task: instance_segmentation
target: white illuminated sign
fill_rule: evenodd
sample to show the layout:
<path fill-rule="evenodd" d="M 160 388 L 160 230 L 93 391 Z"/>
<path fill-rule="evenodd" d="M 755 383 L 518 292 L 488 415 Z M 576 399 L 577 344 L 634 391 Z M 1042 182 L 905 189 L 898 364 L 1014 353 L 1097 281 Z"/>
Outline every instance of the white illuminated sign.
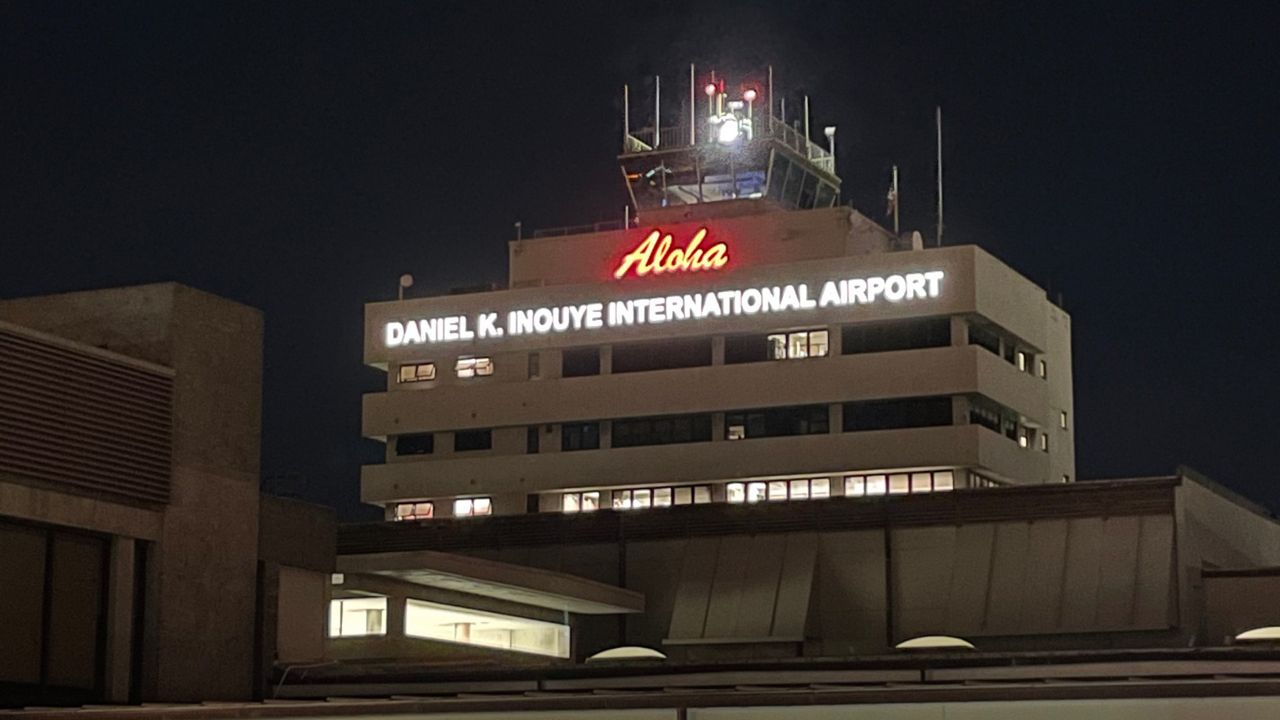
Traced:
<path fill-rule="evenodd" d="M 815 296 L 808 283 L 726 290 L 545 307 L 521 308 L 508 311 L 501 318 L 499 312 L 482 312 L 473 316 L 455 315 L 386 323 L 383 342 L 389 347 L 515 336 L 536 335 L 700 320 L 710 318 L 749 316 L 827 308 L 890 303 L 939 297 L 944 271 L 932 271 L 825 281 Z"/>

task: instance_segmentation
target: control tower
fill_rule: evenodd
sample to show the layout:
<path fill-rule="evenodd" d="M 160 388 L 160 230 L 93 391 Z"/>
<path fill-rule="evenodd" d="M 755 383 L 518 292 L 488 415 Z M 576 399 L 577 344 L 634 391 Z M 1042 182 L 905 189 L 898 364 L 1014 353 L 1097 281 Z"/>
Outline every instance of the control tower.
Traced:
<path fill-rule="evenodd" d="M 834 206 L 838 200 L 841 181 L 835 170 L 835 126 L 824 128 L 827 146 L 811 141 L 807 96 L 800 116 L 788 123 L 785 101 L 774 98 L 771 68 L 766 82 L 736 81 L 711 73 L 701 78 L 691 64 L 686 97 L 681 104 L 680 122 L 664 127 L 660 79 L 655 78 L 651 121 L 647 127 L 632 128 L 630 90 L 624 86 L 624 112 L 622 149 L 619 160 L 637 215 L 656 208 L 719 202 L 747 198 L 766 198 L 782 208 L 804 210 Z"/>

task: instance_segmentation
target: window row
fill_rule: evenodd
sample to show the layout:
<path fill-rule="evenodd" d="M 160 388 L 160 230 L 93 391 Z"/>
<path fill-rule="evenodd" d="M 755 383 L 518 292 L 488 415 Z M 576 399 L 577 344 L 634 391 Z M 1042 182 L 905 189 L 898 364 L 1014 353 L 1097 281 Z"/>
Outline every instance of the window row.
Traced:
<path fill-rule="evenodd" d="M 1012 364 L 1021 372 L 1038 375 L 1042 379 L 1047 379 L 1048 372 L 1047 361 L 1043 358 L 1037 358 L 1033 352 L 1018 347 L 1018 343 L 996 326 L 985 323 L 971 323 L 968 330 L 969 342 L 985 349 Z"/>
<path fill-rule="evenodd" d="M 953 470 L 943 471 L 881 474 L 845 476 L 845 495 L 854 497 L 873 496 L 889 494 L 910 494 L 951 491 L 955 487 Z"/>
<path fill-rule="evenodd" d="M 459 517 L 491 516 L 493 510 L 491 497 L 474 497 L 472 498 L 461 498 L 453 500 L 453 517 Z M 395 504 L 393 514 L 394 520 L 399 521 L 421 520 L 434 518 L 434 502 L 428 501 L 418 501 Z"/>
<path fill-rule="evenodd" d="M 433 454 L 435 450 L 435 433 L 418 433 L 395 436 L 394 443 L 395 455 L 401 456 Z M 453 433 L 454 452 L 462 452 L 492 449 L 492 430 L 488 429 L 457 431 Z"/>
<path fill-rule="evenodd" d="M 470 378 L 480 376 L 492 376 L 494 367 L 491 357 L 460 357 L 455 364 L 455 375 L 459 378 Z M 399 366 L 398 377 L 398 382 L 403 384 L 419 382 L 434 381 L 437 376 L 435 362 L 417 363 L 403 364 Z"/>
<path fill-rule="evenodd" d="M 569 657 L 570 628 L 566 625 L 430 602 L 410 598 L 405 600 L 404 617 L 404 635 L 408 637 L 488 647 L 558 657 Z M 388 597 L 357 597 L 330 600 L 328 634 L 332 638 L 387 635 Z"/>
<path fill-rule="evenodd" d="M 612 507 L 616 510 L 644 509 L 651 507 L 668 507 L 674 505 L 685 505 L 710 503 L 712 498 L 710 486 L 685 486 L 618 490 L 612 492 Z"/>
<path fill-rule="evenodd" d="M 830 482 L 828 478 L 742 482 L 727 483 L 726 488 L 726 501 L 730 503 L 753 503 L 771 501 L 822 499 L 830 497 Z"/>

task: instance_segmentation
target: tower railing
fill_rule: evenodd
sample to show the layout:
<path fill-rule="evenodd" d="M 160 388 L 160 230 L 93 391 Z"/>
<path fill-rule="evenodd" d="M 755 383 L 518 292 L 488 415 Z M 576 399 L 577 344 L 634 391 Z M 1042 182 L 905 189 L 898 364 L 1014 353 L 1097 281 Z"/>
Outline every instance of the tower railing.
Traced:
<path fill-rule="evenodd" d="M 757 130 L 758 135 L 767 135 L 786 145 L 825 172 L 835 174 L 834 161 L 828 149 L 806 137 L 802 131 L 790 126 L 777 117 L 769 116 L 765 127 Z M 660 141 L 655 145 L 653 127 L 631 130 L 624 136 L 623 152 L 627 154 L 650 152 L 658 149 L 688 147 L 690 134 L 688 127 L 676 126 L 659 129 L 658 137 Z M 698 134 L 705 136 L 705 132 Z"/>

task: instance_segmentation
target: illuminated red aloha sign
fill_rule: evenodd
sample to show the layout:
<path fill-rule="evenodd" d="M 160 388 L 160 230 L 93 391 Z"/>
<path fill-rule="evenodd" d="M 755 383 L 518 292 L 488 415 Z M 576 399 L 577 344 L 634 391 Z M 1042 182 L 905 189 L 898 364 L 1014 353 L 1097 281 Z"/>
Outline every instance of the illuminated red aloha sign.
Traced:
<path fill-rule="evenodd" d="M 704 249 L 701 244 L 709 231 L 705 227 L 699 229 L 685 247 L 672 249 L 673 236 L 656 229 L 649 233 L 644 240 L 629 253 L 623 257 L 614 272 L 614 278 L 621 279 L 630 273 L 636 277 L 643 277 L 650 274 L 658 275 L 667 273 L 717 270 L 724 267 L 729 259 L 727 247 L 723 242 L 713 244 Z"/>

